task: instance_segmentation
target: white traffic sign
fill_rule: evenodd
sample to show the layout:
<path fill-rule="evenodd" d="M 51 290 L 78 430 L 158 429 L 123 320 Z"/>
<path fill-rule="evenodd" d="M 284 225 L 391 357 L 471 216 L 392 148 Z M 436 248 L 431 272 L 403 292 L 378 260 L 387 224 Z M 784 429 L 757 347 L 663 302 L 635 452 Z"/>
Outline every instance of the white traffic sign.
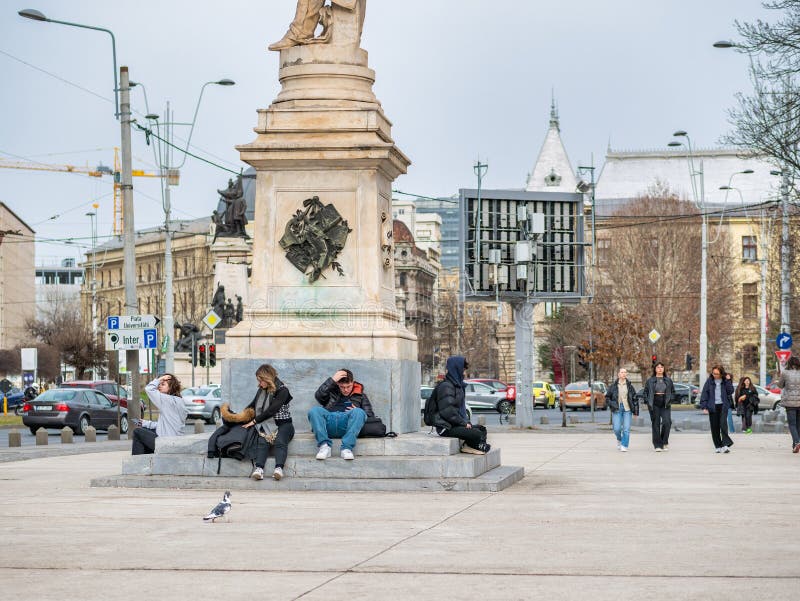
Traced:
<path fill-rule="evenodd" d="M 130 329 L 120 330 L 110 330 L 105 333 L 106 351 L 122 350 L 145 349 L 155 349 L 157 346 L 157 330 L 153 328 L 151 329 L 142 329 L 134 330 Z"/>
<path fill-rule="evenodd" d="M 648 335 L 650 342 L 654 344 L 659 340 L 661 336 L 659 332 L 653 328 Z"/>
<path fill-rule="evenodd" d="M 212 330 L 213 330 L 220 324 L 222 320 L 220 316 L 212 309 L 205 316 L 202 321 L 206 325 Z"/>
<path fill-rule="evenodd" d="M 126 315 L 124 316 L 111 316 L 107 317 L 107 330 L 123 330 L 136 329 L 155 328 L 160 321 L 155 315 Z"/>

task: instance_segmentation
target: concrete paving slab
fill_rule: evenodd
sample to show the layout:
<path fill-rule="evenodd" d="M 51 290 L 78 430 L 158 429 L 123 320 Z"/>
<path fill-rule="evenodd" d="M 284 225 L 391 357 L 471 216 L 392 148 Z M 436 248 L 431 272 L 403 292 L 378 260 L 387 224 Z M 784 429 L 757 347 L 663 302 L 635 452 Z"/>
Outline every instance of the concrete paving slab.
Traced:
<path fill-rule="evenodd" d="M 140 599 L 143 594 L 164 599 L 249 599 L 262 594 L 273 600 L 477 599 L 500 600 L 525 599 L 615 601 L 632 599 L 779 600 L 796 598 L 800 577 L 793 516 L 800 489 L 800 455 L 792 454 L 786 434 L 736 435 L 732 454 L 714 454 L 709 433 L 674 433 L 669 453 L 654 453 L 645 433 L 633 435 L 630 453 L 618 453 L 611 433 L 517 432 L 491 435 L 491 443 L 502 448 L 504 461 L 525 467 L 526 478 L 500 493 L 299 492 L 273 489 L 234 490 L 230 521 L 207 524 L 200 519 L 221 497 L 222 490 L 190 490 L 90 488 L 90 480 L 118 470 L 126 452 L 86 454 L 0 464 L 0 538 L 6 551 L 0 554 L 3 600 Z"/>

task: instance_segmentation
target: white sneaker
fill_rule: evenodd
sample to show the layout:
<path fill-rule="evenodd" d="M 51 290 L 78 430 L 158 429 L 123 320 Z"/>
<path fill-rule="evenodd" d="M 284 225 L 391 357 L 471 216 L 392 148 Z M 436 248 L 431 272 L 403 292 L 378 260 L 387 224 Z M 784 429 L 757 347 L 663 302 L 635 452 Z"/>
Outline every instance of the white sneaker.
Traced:
<path fill-rule="evenodd" d="M 283 475 L 284 475 L 283 470 L 281 467 L 276 467 L 274 470 L 272 478 L 277 481 L 282 479 Z"/>
<path fill-rule="evenodd" d="M 354 455 L 351 449 L 342 449 L 340 454 L 342 459 L 347 460 L 354 460 Z"/>
<path fill-rule="evenodd" d="M 331 447 L 326 444 L 322 444 L 319 448 L 316 455 L 316 459 L 321 460 L 325 460 L 331 456 Z"/>
<path fill-rule="evenodd" d="M 716 448 L 715 451 L 715 453 L 721 453 L 722 451 L 722 449 L 720 448 Z"/>
<path fill-rule="evenodd" d="M 251 478 L 255 480 L 263 480 L 264 474 L 264 470 L 260 467 L 256 467 L 253 471 L 251 475 Z"/>
<path fill-rule="evenodd" d="M 669 449 L 668 445 L 664 445 L 663 450 L 665 452 L 667 452 Z"/>
<path fill-rule="evenodd" d="M 628 448 L 623 446 L 620 446 L 619 449 L 622 452 L 628 452 Z"/>
<path fill-rule="evenodd" d="M 727 446 L 723 446 L 721 450 L 722 453 L 730 453 L 730 448 Z"/>
<path fill-rule="evenodd" d="M 655 452 L 661 452 L 664 450 L 661 448 L 655 448 Z"/>

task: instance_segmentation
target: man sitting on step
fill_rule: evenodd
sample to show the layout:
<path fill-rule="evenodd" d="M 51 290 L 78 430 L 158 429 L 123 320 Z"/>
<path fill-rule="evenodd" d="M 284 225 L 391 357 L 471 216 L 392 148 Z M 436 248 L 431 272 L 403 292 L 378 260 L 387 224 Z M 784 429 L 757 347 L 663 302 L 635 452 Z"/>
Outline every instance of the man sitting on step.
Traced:
<path fill-rule="evenodd" d="M 436 386 L 437 400 L 437 410 L 434 420 L 435 431 L 441 436 L 461 439 L 461 452 L 482 455 L 490 451 L 491 447 L 486 441 L 487 435 L 485 427 L 480 425 L 473 426 L 468 420 L 466 411 L 464 374 L 468 366 L 467 358 L 460 356 L 452 356 L 447 359 L 446 366 L 446 378 Z"/>
<path fill-rule="evenodd" d="M 308 419 L 315 435 L 318 448 L 316 459 L 324 460 L 331 456 L 332 438 L 341 438 L 341 457 L 346 460 L 353 460 L 357 437 L 368 417 L 374 417 L 372 406 L 360 383 L 354 381 L 353 374 L 350 370 L 341 369 L 323 383 L 315 393 L 315 397 L 320 405 L 312 408 L 308 413 Z"/>

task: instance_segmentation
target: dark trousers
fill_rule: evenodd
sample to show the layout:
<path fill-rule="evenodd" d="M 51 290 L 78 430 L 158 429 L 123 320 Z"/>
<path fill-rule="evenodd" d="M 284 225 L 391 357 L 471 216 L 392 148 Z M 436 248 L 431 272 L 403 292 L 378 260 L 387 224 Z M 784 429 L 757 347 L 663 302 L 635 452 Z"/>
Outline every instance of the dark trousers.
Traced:
<path fill-rule="evenodd" d="M 133 430 L 132 455 L 153 454 L 155 449 L 155 440 L 157 437 L 155 430 L 143 427 L 139 427 Z"/>
<path fill-rule="evenodd" d="M 715 412 L 709 412 L 709 417 L 711 433 L 714 445 L 718 449 L 724 446 L 732 447 L 733 443 L 728 433 L 727 420 L 727 409 L 718 405 Z"/>
<path fill-rule="evenodd" d="M 752 428 L 752 420 L 753 410 L 752 406 L 748 403 L 743 403 L 740 407 L 741 412 L 742 426 L 742 431 Z"/>
<path fill-rule="evenodd" d="M 800 408 L 786 407 L 786 413 L 788 426 L 792 437 L 792 442 L 793 446 L 800 443 Z"/>
<path fill-rule="evenodd" d="M 487 436 L 486 427 L 479 425 L 474 425 L 470 428 L 468 428 L 461 426 L 454 427 L 448 430 L 443 430 L 440 436 L 457 438 L 463 440 L 466 444 L 472 448 L 477 449 L 480 444 L 485 442 Z"/>
<path fill-rule="evenodd" d="M 287 458 L 288 452 L 288 445 L 294 436 L 295 430 L 292 423 L 279 424 L 274 444 L 270 444 L 259 435 L 255 461 L 256 467 L 264 468 L 270 447 L 274 447 L 275 467 L 283 467 Z"/>
<path fill-rule="evenodd" d="M 661 407 L 653 406 L 650 410 L 652 433 L 652 439 L 654 448 L 663 448 L 668 444 L 671 427 L 671 409 L 667 407 Z"/>

